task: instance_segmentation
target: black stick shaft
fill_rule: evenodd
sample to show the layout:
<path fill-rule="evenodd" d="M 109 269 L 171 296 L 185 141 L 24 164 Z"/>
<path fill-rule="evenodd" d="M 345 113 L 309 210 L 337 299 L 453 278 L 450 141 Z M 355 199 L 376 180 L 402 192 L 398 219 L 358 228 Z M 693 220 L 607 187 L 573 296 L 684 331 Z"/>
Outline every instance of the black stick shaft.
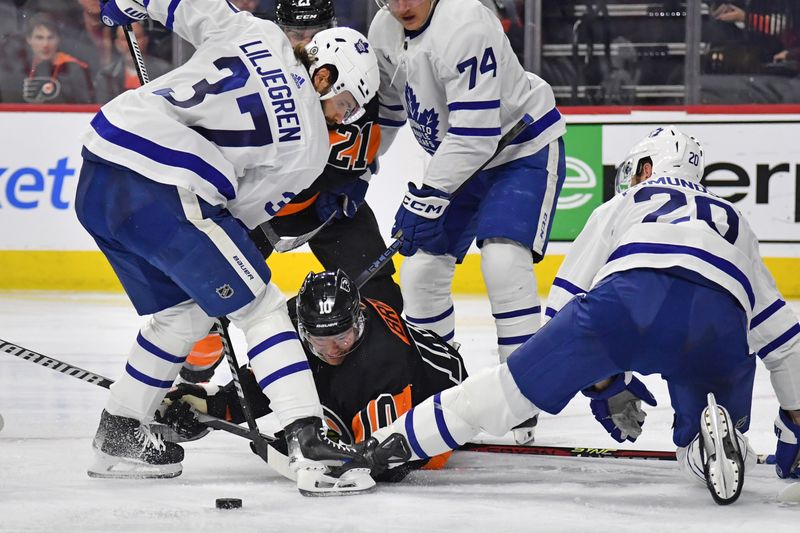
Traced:
<path fill-rule="evenodd" d="M 142 53 L 137 41 L 131 25 L 127 25 L 123 27 L 125 36 L 134 64 L 140 83 L 143 85 L 149 82 L 149 78 L 144 61 Z"/>
<path fill-rule="evenodd" d="M 0 352 L 9 354 L 92 384 L 108 389 L 114 384 L 114 380 L 70 364 L 39 353 L 10 342 L 0 339 Z M 252 431 L 227 421 L 202 413 L 197 413 L 199 421 L 209 427 L 237 435 L 253 441 L 257 439 L 272 440 L 264 434 L 253 435 Z"/>
<path fill-rule="evenodd" d="M 266 463 L 268 460 L 268 444 L 267 440 L 261 437 L 250 403 L 245 394 L 240 382 L 238 363 L 234 352 L 227 325 L 227 320 L 224 318 L 218 319 L 221 331 L 221 338 L 223 342 L 223 350 L 228 363 L 241 408 L 252 437 L 251 439 L 255 447 L 257 454 L 263 458 Z"/>

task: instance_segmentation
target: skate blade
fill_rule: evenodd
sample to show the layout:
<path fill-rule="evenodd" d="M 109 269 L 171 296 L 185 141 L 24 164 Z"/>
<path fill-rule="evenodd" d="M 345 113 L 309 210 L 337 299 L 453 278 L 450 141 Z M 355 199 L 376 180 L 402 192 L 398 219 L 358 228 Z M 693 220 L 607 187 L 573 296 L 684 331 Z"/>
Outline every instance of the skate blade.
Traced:
<path fill-rule="evenodd" d="M 95 458 L 93 463 L 87 470 L 88 477 L 107 479 L 161 479 L 178 477 L 182 472 L 182 464 L 178 463 L 166 465 L 154 465 L 128 458 L 122 458 L 109 455 L 95 449 Z"/>
<path fill-rule="evenodd" d="M 727 505 L 736 501 L 740 497 L 744 479 L 744 468 L 734 429 L 728 425 L 729 418 L 723 408 L 716 405 L 711 394 L 708 407 L 704 410 L 702 420 L 705 430 L 711 443 L 706 443 L 704 438 L 703 446 L 713 445 L 713 450 L 704 450 L 707 456 L 704 473 L 707 481 L 707 486 L 715 502 L 720 505 Z"/>
<path fill-rule="evenodd" d="M 317 469 L 305 469 L 297 471 L 297 488 L 302 495 L 309 497 L 342 496 L 361 494 L 374 490 L 377 484 L 369 474 L 369 468 L 355 468 L 347 471 L 337 478 Z"/>

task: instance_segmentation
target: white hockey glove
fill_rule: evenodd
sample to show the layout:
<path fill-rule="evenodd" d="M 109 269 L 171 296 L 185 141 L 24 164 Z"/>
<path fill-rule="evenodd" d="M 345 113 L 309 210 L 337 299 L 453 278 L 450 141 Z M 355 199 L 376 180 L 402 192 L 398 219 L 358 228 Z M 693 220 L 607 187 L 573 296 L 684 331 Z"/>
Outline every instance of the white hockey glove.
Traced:
<path fill-rule="evenodd" d="M 619 442 L 629 441 L 634 442 L 641 434 L 646 414 L 641 408 L 642 401 L 652 406 L 656 406 L 657 402 L 645 385 L 630 372 L 615 376 L 607 388 L 598 392 L 592 387 L 581 392 L 591 399 L 590 406 L 595 417 L 612 437 Z"/>
<path fill-rule="evenodd" d="M 109 0 L 102 5 L 100 14 L 102 23 L 107 26 L 111 27 L 118 26 L 125 26 L 148 18 L 147 10 L 142 0 Z"/>

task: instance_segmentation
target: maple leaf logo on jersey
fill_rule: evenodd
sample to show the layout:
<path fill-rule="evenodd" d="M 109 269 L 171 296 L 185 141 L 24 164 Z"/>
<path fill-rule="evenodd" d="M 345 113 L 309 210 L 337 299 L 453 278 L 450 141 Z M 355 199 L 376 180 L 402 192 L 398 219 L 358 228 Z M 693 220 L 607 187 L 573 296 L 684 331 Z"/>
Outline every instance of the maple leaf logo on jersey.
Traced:
<path fill-rule="evenodd" d="M 408 117 L 411 122 L 410 124 L 419 145 L 427 152 L 432 155 L 436 152 L 440 144 L 438 139 L 439 115 L 433 108 L 420 110 L 420 104 L 411 86 L 406 83 L 405 93 L 406 107 L 408 110 Z"/>
<path fill-rule="evenodd" d="M 362 39 L 359 39 L 355 44 L 355 48 L 358 53 L 361 54 L 367 54 L 369 50 L 369 44 Z"/>

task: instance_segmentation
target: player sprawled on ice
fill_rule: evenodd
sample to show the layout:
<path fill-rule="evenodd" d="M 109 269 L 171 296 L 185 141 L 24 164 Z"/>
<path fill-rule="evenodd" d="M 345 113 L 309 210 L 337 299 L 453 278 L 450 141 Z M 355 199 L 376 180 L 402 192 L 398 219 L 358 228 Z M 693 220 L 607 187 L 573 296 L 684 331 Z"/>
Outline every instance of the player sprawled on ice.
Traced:
<path fill-rule="evenodd" d="M 122 376 L 113 386 L 94 441 L 95 459 L 88 472 L 98 477 L 171 477 L 181 474 L 182 448 L 150 432 L 147 423 L 176 377 L 192 345 L 207 334 L 217 316 L 226 316 L 245 333 L 251 367 L 281 424 L 293 451 L 292 468 L 298 471 L 298 487 L 313 490 L 340 490 L 319 460 L 350 460 L 353 449 L 327 440 L 322 428 L 322 410 L 307 360 L 288 315 L 284 296 L 270 280 L 270 270 L 246 232 L 272 217 L 287 200 L 307 187 L 321 172 L 329 155 L 326 116 L 343 120 L 358 113 L 376 90 L 363 66 L 378 68 L 364 37 L 353 29 L 339 28 L 320 33 L 307 48 L 294 48 L 277 25 L 234 10 L 225 0 L 150 0 L 145 7 L 135 0 L 114 0 L 103 5 L 103 22 L 121 25 L 149 16 L 169 27 L 198 49 L 184 65 L 134 91 L 128 91 L 105 105 L 93 119 L 84 140 L 83 163 L 76 200 L 77 215 L 112 265 L 138 313 L 152 315 L 139 332 Z M 372 487 L 375 482 L 361 471 L 346 471 L 341 478 L 354 492 Z"/>
<path fill-rule="evenodd" d="M 673 440 L 678 449 L 679 466 L 687 475 L 705 482 L 718 503 L 730 503 L 740 495 L 746 468 L 756 460 L 742 433 L 748 430 L 756 359 L 767 366 L 780 407 L 775 424 L 777 436 L 777 472 L 780 477 L 800 476 L 800 324 L 779 293 L 760 256 L 756 237 L 734 205 L 708 192 L 700 182 L 703 175 L 703 154 L 698 142 L 671 127 L 658 128 L 636 146 L 618 168 L 616 197 L 597 208 L 572 246 L 553 284 L 546 314 L 552 318 L 502 365 L 486 370 L 413 408 L 389 428 L 377 431 L 367 445 L 367 456 L 379 464 L 391 454 L 419 459 L 459 446 L 481 431 L 499 435 L 539 410 L 558 414 L 579 390 L 589 397 L 593 414 L 616 441 L 636 441 L 645 418 L 640 402 L 656 405 L 653 396 L 631 372 L 660 375 L 666 380 L 675 417 Z"/>
<path fill-rule="evenodd" d="M 540 327 L 541 311 L 533 265 L 544 257 L 557 199 L 565 176 L 564 146 L 561 139 L 566 126 L 556 106 L 551 86 L 521 67 L 497 17 L 477 0 L 376 0 L 381 7 L 370 27 L 371 44 L 376 49 L 381 73 L 380 97 L 381 153 L 387 150 L 400 127 L 408 122 L 420 146 L 432 156 L 419 185 L 411 183 L 396 216 L 393 233 L 401 229 L 404 241 L 400 253 L 408 257 L 401 266 L 401 287 L 407 321 L 429 329 L 449 340 L 455 337 L 455 321 L 451 287 L 454 271 L 475 238 L 481 252 L 481 268 L 495 320 L 501 362 Z M 507 132 L 527 113 L 536 121 L 451 200 L 450 195 L 493 154 L 503 133 Z M 533 440 L 533 419 L 514 433 L 519 443 Z"/>
<path fill-rule="evenodd" d="M 347 124 L 328 122 L 328 131 L 331 147 L 328 162 L 320 176 L 307 188 L 289 201 L 270 222 L 274 230 L 281 235 L 300 235 L 313 230 L 327 220 L 333 213 L 334 218 L 307 243 L 325 269 L 334 270 L 341 268 L 351 276 L 356 276 L 387 249 L 373 212 L 364 199 L 372 173 L 370 168 L 377 164 L 377 152 L 380 141 L 380 127 L 378 123 L 378 97 L 374 96 L 363 108 L 364 113 Z M 337 26 L 333 0 L 278 0 L 274 18 L 293 45 L 306 44 L 320 31 Z M 181 379 L 190 382 L 208 381 L 222 359 L 222 343 L 218 334 L 212 333 L 193 347 L 180 373 Z M 393 281 L 394 267 L 390 262 L 366 283 L 361 292 L 364 296 L 380 300 L 402 313 L 402 297 L 398 285 Z M 274 250 L 260 229 L 250 233 L 258 247 L 267 258 Z M 378 71 L 371 72 L 377 85 Z"/>
<path fill-rule="evenodd" d="M 377 300 L 359 297 L 359 291 L 343 271 L 308 274 L 297 297 L 297 326 L 329 427 L 338 435 L 337 440 L 346 444 L 361 442 L 431 395 L 462 382 L 467 375 L 459 353 L 434 333 L 408 325 L 391 306 Z M 233 382 L 222 387 L 212 384 L 193 385 L 181 384 L 167 394 L 166 406 L 178 399 L 198 410 L 239 423 L 245 421 Z M 256 416 L 264 416 L 272 410 L 270 399 L 262 393 L 252 372 L 243 367 L 240 380 Z M 190 437 L 206 429 L 194 423 L 191 413 L 187 419 L 179 403 L 166 412 L 165 419 L 182 423 Z M 443 466 L 449 454 L 431 460 L 427 459 L 410 464 L 411 468 L 422 466 L 437 468 Z M 408 472 L 407 467 L 392 470 L 380 479 L 399 480 Z"/>
<path fill-rule="evenodd" d="M 358 289 L 342 270 L 307 275 L 297 297 L 296 314 L 297 326 L 325 413 L 327 424 L 336 434 L 336 440 L 348 444 L 362 442 L 379 428 L 388 426 L 398 417 L 433 394 L 462 382 L 468 376 L 460 354 L 435 333 L 408 325 L 393 308 L 380 301 L 360 297 Z M 181 383 L 168 393 L 159 420 L 176 428 L 186 438 L 193 438 L 208 429 L 197 424 L 184 405 L 239 424 L 245 421 L 233 381 L 222 387 L 207 383 L 197 385 Z M 252 372 L 242 366 L 240 380 L 256 417 L 271 413 L 270 399 L 262 393 Z M 422 460 L 384 474 L 378 480 L 399 481 L 412 467 L 441 468 L 449 457 L 449 453 L 434 458 Z"/>

